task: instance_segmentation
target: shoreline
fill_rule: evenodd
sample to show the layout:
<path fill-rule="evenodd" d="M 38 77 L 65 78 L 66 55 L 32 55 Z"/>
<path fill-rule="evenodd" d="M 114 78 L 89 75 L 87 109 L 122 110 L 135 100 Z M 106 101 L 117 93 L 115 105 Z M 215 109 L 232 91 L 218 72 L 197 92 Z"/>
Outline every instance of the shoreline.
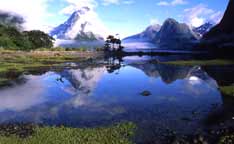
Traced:
<path fill-rule="evenodd" d="M 72 139 L 73 143 L 83 142 L 88 144 L 93 143 L 108 143 L 111 141 L 117 143 L 129 144 L 133 144 L 137 143 L 137 137 L 140 136 L 140 138 L 144 139 L 138 132 L 138 126 L 131 122 L 126 122 L 122 123 L 117 123 L 105 126 L 98 127 L 80 128 L 67 127 L 62 125 L 60 126 L 51 126 L 41 125 L 30 123 L 20 123 L 0 124 L 0 141 L 4 143 L 12 144 L 16 142 L 20 144 L 25 142 L 29 143 L 38 144 L 41 142 L 46 143 L 53 143 L 59 139 L 61 141 L 66 144 L 70 144 Z M 210 129 L 205 133 L 196 133 L 187 135 L 185 134 L 179 134 L 172 132 L 163 133 L 159 135 L 154 135 L 160 139 L 155 139 L 155 141 L 153 142 L 160 143 L 170 144 L 175 143 L 183 143 L 194 144 L 199 143 L 206 144 L 210 143 L 219 144 L 231 144 L 234 140 L 234 127 L 222 127 L 218 128 L 214 128 Z M 45 137 L 49 137 L 45 139 Z M 105 138 L 108 137 L 108 139 Z"/>
<path fill-rule="evenodd" d="M 10 56 L 14 56 L 18 57 L 20 56 L 37 57 L 57 57 L 62 56 L 69 57 L 86 58 L 94 58 L 101 57 L 105 54 L 103 52 L 95 51 L 63 51 L 31 51 L 22 51 L 6 50 L 2 50 L 1 52 L 0 50 L 0 54 L 2 58 Z"/>

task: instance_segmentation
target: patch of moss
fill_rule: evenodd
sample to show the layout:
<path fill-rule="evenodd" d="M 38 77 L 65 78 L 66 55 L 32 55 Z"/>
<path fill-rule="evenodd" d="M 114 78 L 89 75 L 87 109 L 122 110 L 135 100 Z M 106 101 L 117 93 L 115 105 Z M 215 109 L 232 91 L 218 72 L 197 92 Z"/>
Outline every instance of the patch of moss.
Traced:
<path fill-rule="evenodd" d="M 0 143 L 3 144 L 130 144 L 134 143 L 129 139 L 134 135 L 135 127 L 136 126 L 132 123 L 122 123 L 124 124 L 119 124 L 114 126 L 97 128 L 77 128 L 55 127 L 39 127 L 35 128 L 35 131 L 33 135 L 26 138 L 20 138 L 16 136 L 0 136 Z"/>
<path fill-rule="evenodd" d="M 231 86 L 226 86 L 220 87 L 221 92 L 226 96 L 233 96 L 234 98 L 234 86 L 233 85 Z"/>
<path fill-rule="evenodd" d="M 7 84 L 8 83 L 8 79 L 6 78 L 0 78 L 0 86 L 3 86 Z"/>
<path fill-rule="evenodd" d="M 234 142 L 234 135 L 227 135 L 229 136 L 225 136 L 221 138 L 218 144 L 233 144 Z"/>
<path fill-rule="evenodd" d="M 214 60 L 191 60 L 183 61 L 185 60 L 180 61 L 176 61 L 162 62 L 160 63 L 167 64 L 175 65 L 190 66 L 198 65 L 202 66 L 217 65 L 234 65 L 234 60 L 228 60 L 216 59 Z"/>
<path fill-rule="evenodd" d="M 81 59 L 73 57 L 67 57 L 63 56 L 55 57 L 23 57 L 25 56 L 21 57 L 0 58 L 0 74 L 2 73 L 6 73 L 10 71 L 18 72 L 19 73 L 25 71 L 29 69 L 33 69 L 43 67 L 59 66 L 63 63 L 68 62 L 77 62 L 81 60 Z"/>

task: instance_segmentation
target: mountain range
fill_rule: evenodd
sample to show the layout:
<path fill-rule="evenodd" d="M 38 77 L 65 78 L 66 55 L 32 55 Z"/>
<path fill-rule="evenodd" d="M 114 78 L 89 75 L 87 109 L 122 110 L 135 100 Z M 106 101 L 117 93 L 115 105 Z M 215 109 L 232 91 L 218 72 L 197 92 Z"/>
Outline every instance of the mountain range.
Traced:
<path fill-rule="evenodd" d="M 157 24 L 153 25 L 151 25 L 147 27 L 144 31 L 138 34 L 124 38 L 123 41 L 127 42 L 136 41 L 142 41 L 155 42 L 155 41 L 159 35 L 158 32 L 160 31 L 161 27 L 161 25 Z M 192 32 L 190 33 L 195 33 L 195 37 L 198 38 L 202 38 L 203 35 L 208 32 L 211 28 L 215 26 L 216 25 L 212 22 L 207 22 L 202 25 L 198 27 L 194 27 L 190 29 L 192 29 Z M 172 21 L 168 23 L 174 24 L 173 25 L 177 23 L 178 26 L 178 22 L 177 22 L 174 20 L 169 18 L 164 22 Z M 183 27 L 182 25 L 184 25 L 184 27 L 187 31 L 191 31 L 189 30 L 188 30 L 188 26 L 185 26 L 185 24 L 183 24 L 180 26 Z"/>
<path fill-rule="evenodd" d="M 123 38 L 123 42 L 140 41 L 147 41 L 153 43 L 157 45 L 162 49 L 166 48 L 175 49 L 181 49 L 187 46 L 187 45 L 191 45 L 192 43 L 196 43 L 199 38 L 199 34 L 197 34 L 199 32 L 195 32 L 187 25 L 183 23 L 180 23 L 175 20 L 171 18 L 168 18 L 163 24 L 162 26 L 158 25 L 152 25 L 147 28 L 146 29 L 146 30 L 139 34 L 137 34 L 133 36 L 128 37 L 124 39 Z M 198 31 L 201 32 L 203 31 Z"/>
<path fill-rule="evenodd" d="M 184 23 L 180 23 L 173 19 L 169 18 L 161 25 L 152 25 L 146 28 L 143 32 L 123 39 L 123 43 L 134 42 L 150 42 L 158 47 L 163 50 L 192 50 L 201 43 L 203 44 L 214 45 L 218 47 L 223 47 L 224 45 L 233 46 L 234 36 L 234 21 L 231 19 L 234 19 L 234 0 L 230 0 L 228 6 L 226 10 L 223 18 L 219 24 L 215 26 L 214 22 L 207 22 L 200 26 L 195 28 L 193 28 Z M 88 15 L 93 12 L 87 7 L 83 7 L 83 8 L 74 12 L 69 18 L 69 19 L 62 24 L 54 28 L 50 33 L 50 35 L 57 39 L 69 40 L 73 40 L 77 42 L 82 41 L 102 41 L 104 44 L 104 39 L 97 30 L 97 26 L 95 24 L 95 19 L 87 19 Z"/>

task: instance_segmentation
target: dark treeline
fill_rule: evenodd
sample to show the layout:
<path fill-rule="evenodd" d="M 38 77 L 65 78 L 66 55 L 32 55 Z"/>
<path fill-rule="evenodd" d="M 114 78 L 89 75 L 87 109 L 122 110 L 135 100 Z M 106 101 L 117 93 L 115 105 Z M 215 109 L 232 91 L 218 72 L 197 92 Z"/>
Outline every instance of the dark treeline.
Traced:
<path fill-rule="evenodd" d="M 113 37 L 115 36 L 109 35 L 106 39 L 105 47 L 105 51 L 113 52 L 116 51 L 122 51 L 124 47 L 121 45 L 122 43 L 120 39 L 118 38 Z"/>

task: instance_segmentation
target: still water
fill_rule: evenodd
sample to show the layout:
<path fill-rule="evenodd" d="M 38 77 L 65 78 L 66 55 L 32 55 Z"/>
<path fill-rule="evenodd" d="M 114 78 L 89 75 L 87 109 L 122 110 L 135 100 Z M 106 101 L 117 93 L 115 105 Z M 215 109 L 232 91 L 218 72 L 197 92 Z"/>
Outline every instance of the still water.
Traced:
<path fill-rule="evenodd" d="M 131 121 L 137 123 L 142 130 L 147 131 L 148 138 L 153 134 L 161 133 L 171 130 L 184 134 L 188 134 L 200 131 L 206 128 L 205 122 L 212 113 L 223 108 L 224 104 L 223 98 L 218 88 L 220 83 L 233 83 L 234 81 L 230 78 L 225 79 L 221 76 L 234 71 L 232 67 L 215 67 L 185 66 L 178 66 L 159 64 L 151 59 L 143 57 L 125 57 L 121 63 L 113 61 L 111 63 L 104 61 L 97 63 L 90 64 L 80 67 L 76 63 L 68 64 L 78 66 L 72 69 L 68 67 L 61 71 L 57 71 L 49 70 L 42 74 L 25 74 L 20 76 L 17 81 L 10 86 L 0 88 L 0 123 L 21 122 L 25 123 L 30 122 L 48 125 L 62 125 L 74 127 L 89 127 L 107 125 L 120 122 Z M 143 91 L 147 91 L 152 94 L 148 96 L 140 95 Z"/>

